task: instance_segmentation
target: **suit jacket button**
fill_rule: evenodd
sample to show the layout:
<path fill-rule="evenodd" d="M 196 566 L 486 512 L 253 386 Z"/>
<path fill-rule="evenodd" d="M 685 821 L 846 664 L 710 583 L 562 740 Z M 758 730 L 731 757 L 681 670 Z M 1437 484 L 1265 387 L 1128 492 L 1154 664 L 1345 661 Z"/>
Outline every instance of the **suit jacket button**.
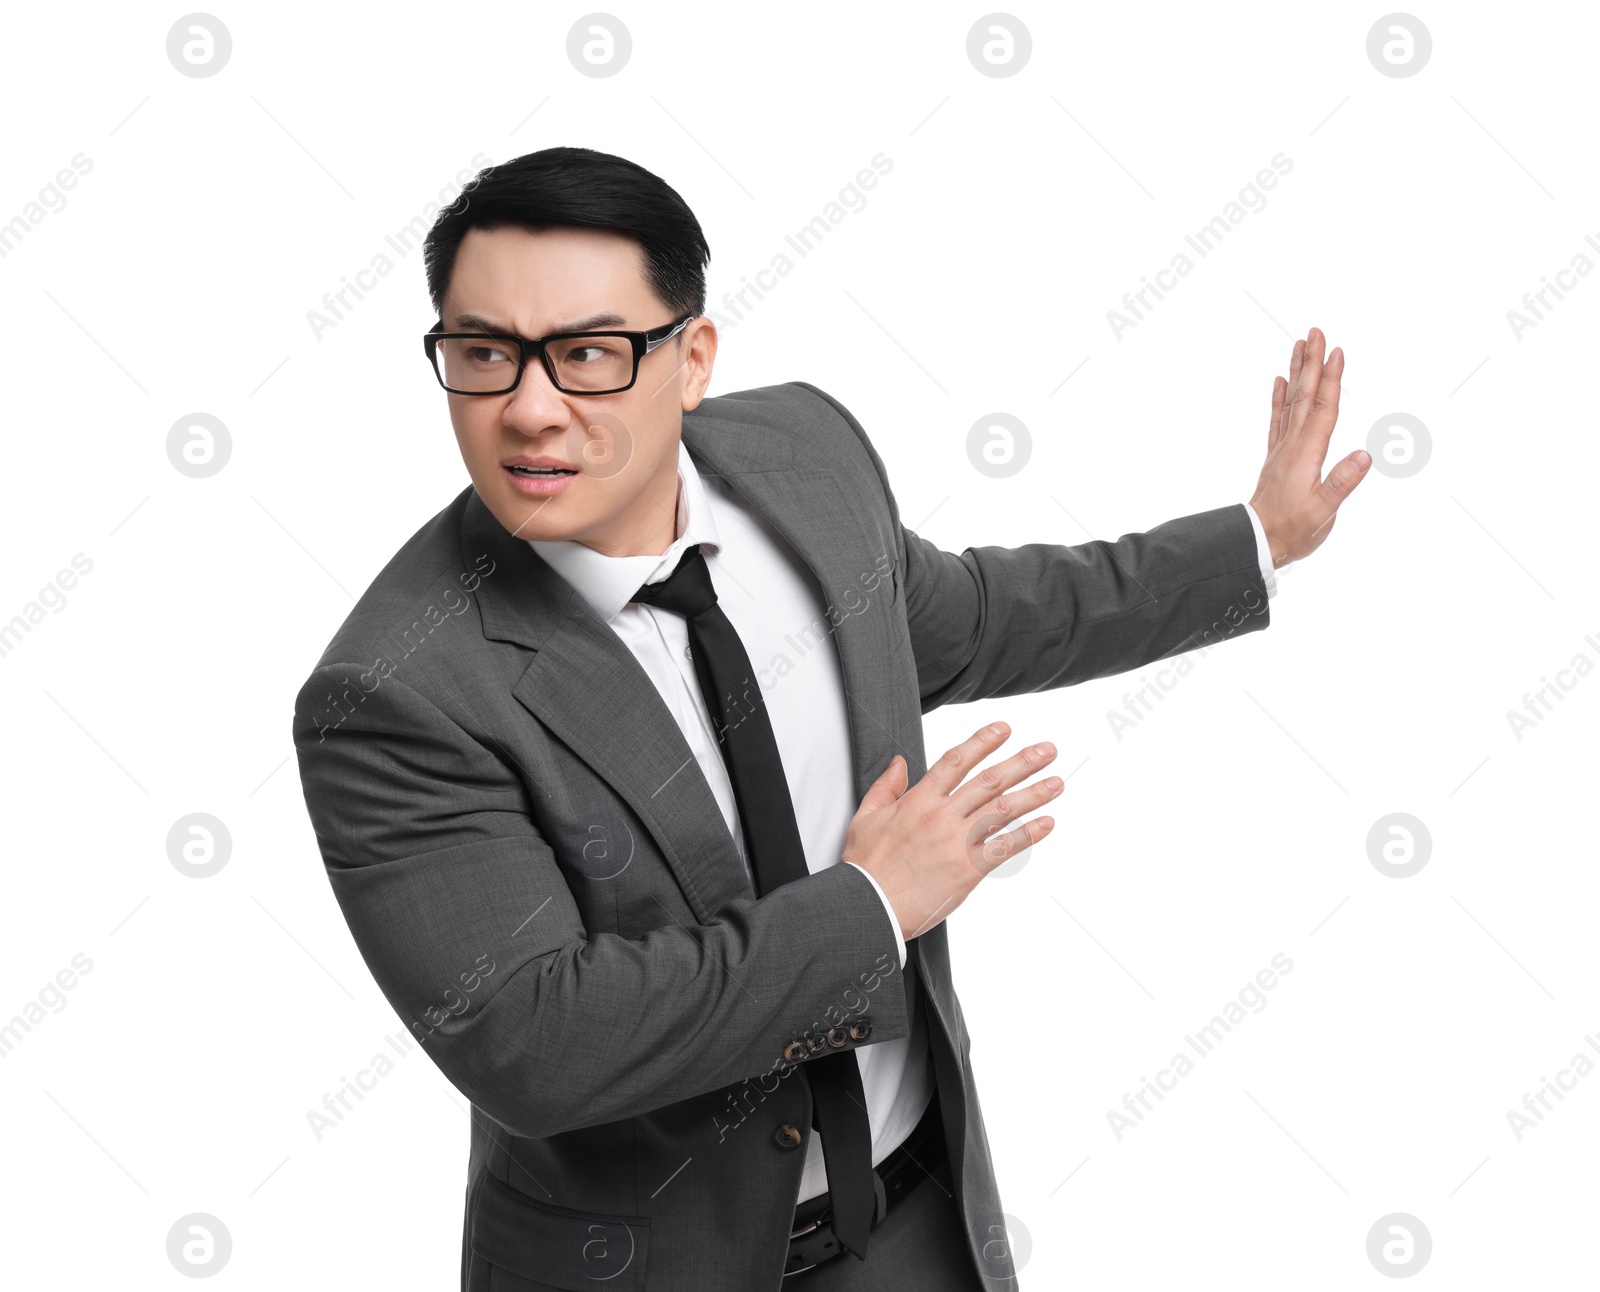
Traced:
<path fill-rule="evenodd" d="M 794 1125 L 784 1124 L 778 1127 L 774 1134 L 774 1138 L 779 1147 L 786 1149 L 792 1149 L 798 1146 L 802 1141 L 802 1134 Z"/>
<path fill-rule="evenodd" d="M 849 1030 L 850 1039 L 859 1041 L 867 1039 L 870 1035 L 872 1030 L 872 1024 L 870 1019 L 863 1018 L 851 1024 Z"/>
<path fill-rule="evenodd" d="M 842 1047 L 849 1038 L 847 1029 L 842 1026 L 836 1026 L 829 1029 L 826 1035 L 828 1045 L 835 1048 Z"/>
<path fill-rule="evenodd" d="M 827 1044 L 823 1037 L 812 1034 L 808 1034 L 805 1039 L 804 1043 L 806 1048 L 811 1054 L 816 1054 L 824 1050 Z"/>
<path fill-rule="evenodd" d="M 783 1058 L 792 1063 L 797 1063 L 809 1056 L 804 1042 L 795 1041 L 786 1046 L 783 1051 Z"/>

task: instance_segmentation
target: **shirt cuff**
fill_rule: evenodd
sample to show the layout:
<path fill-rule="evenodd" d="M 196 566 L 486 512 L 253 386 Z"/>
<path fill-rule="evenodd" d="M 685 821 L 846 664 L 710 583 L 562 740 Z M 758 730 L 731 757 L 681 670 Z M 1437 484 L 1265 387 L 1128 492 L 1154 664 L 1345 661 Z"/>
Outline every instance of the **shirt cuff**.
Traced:
<path fill-rule="evenodd" d="M 906 961 L 906 944 L 901 932 L 898 918 L 884 891 L 876 879 L 862 867 L 852 861 L 843 863 L 855 865 L 872 884 L 882 902 L 887 913 L 896 939 L 900 967 L 903 971 Z"/>
<path fill-rule="evenodd" d="M 1263 527 L 1251 503 L 1245 502 L 1245 506 L 1253 528 L 1256 540 L 1258 561 L 1269 600 L 1276 594 L 1277 583 L 1270 550 Z"/>

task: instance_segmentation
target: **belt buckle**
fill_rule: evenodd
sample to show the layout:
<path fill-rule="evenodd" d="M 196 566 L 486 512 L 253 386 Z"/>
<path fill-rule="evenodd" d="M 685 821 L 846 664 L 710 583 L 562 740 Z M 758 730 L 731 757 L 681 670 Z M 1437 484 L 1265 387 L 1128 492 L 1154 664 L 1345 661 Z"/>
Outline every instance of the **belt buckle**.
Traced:
<path fill-rule="evenodd" d="M 878 1227 L 886 1217 L 887 1207 L 887 1194 L 884 1182 L 875 1166 L 872 1170 L 875 1195 L 875 1210 L 872 1228 Z M 790 1233 L 790 1243 L 818 1231 L 826 1221 L 831 1220 L 832 1212 L 830 1206 L 808 1224 Z M 822 1262 L 814 1262 L 809 1265 L 785 1272 L 782 1277 L 786 1278 L 815 1268 Z M 839 1245 L 830 1260 L 842 1256 L 845 1249 Z"/>
<path fill-rule="evenodd" d="M 831 1215 L 831 1210 L 825 1210 L 808 1224 L 791 1232 L 790 1239 L 791 1243 L 817 1231 Z M 788 1278 L 795 1274 L 802 1273 L 815 1268 L 820 1262 L 813 1263 L 784 1273 L 783 1278 Z"/>
<path fill-rule="evenodd" d="M 829 1213 L 825 1212 L 805 1226 L 792 1232 L 790 1236 L 791 1245 L 796 1239 L 804 1237 L 818 1230 Z M 786 1278 L 815 1268 L 820 1262 L 813 1263 L 793 1270 L 786 1271 L 782 1277 Z"/>

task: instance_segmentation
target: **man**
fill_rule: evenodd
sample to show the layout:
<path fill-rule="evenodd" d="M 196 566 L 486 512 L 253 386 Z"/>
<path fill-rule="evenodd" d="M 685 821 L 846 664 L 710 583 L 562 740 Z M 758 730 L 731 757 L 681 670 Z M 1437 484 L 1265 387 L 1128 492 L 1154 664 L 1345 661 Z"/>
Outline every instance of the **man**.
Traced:
<path fill-rule="evenodd" d="M 369 968 L 390 1002 L 473 1109 L 461 1272 L 463 1289 L 959 1289 L 1016 1287 L 943 922 L 990 870 L 1050 833 L 1049 816 L 1017 822 L 1061 793 L 1047 742 L 973 771 L 1010 733 L 988 725 L 925 768 L 919 717 L 939 705 L 1035 691 L 1104 676 L 1267 625 L 1274 569 L 1318 547 L 1371 458 L 1355 452 L 1321 481 L 1344 362 L 1314 328 L 1274 386 L 1267 458 L 1252 499 L 1107 542 L 941 551 L 902 525 L 879 457 L 849 412 L 801 382 L 706 399 L 719 338 L 703 311 L 707 244 L 678 193 L 630 161 L 559 147 L 489 168 L 429 232 L 424 259 L 438 323 L 424 340 L 472 484 L 417 532 L 372 582 L 300 692 L 294 728 L 305 798 L 335 894 Z"/>

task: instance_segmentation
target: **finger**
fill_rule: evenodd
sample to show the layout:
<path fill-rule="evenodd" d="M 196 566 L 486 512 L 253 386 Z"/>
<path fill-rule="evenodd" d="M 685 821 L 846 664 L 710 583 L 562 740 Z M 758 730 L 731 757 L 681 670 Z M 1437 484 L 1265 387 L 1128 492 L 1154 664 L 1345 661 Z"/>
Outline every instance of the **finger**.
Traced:
<path fill-rule="evenodd" d="M 1305 344 L 1304 339 L 1298 339 L 1292 348 L 1289 374 L 1285 402 L 1279 427 L 1279 439 L 1287 429 L 1289 410 L 1292 405 L 1294 391 L 1297 387 L 1302 366 Z"/>
<path fill-rule="evenodd" d="M 1319 474 L 1337 419 L 1341 394 L 1344 359 L 1342 350 L 1336 347 L 1328 356 L 1314 397 L 1311 402 L 1304 428 L 1304 452 L 1311 455 Z"/>
<path fill-rule="evenodd" d="M 1009 725 L 1003 722 L 997 722 L 979 730 L 962 743 L 949 749 L 928 770 L 913 789 L 912 793 L 947 795 L 958 786 L 972 768 L 1001 745 L 1010 734 Z"/>
<path fill-rule="evenodd" d="M 1046 816 L 1033 819 L 1012 830 L 984 842 L 980 854 L 985 865 L 985 873 L 996 868 L 1012 857 L 1041 840 L 1053 830 L 1055 823 L 1053 818 Z"/>
<path fill-rule="evenodd" d="M 1003 794 L 991 800 L 970 818 L 971 830 L 968 839 L 969 844 L 977 844 L 1018 819 L 1055 798 L 1063 791 L 1064 781 L 1060 777 L 1052 776 L 1015 791 Z"/>
<path fill-rule="evenodd" d="M 1269 422 L 1268 446 L 1269 452 L 1278 440 L 1283 418 L 1283 411 L 1286 401 L 1288 385 L 1283 377 L 1277 375 L 1274 379 L 1271 403 L 1271 416 Z"/>
<path fill-rule="evenodd" d="M 1057 755 L 1055 746 L 1046 741 L 1026 748 L 999 763 L 985 769 L 968 780 L 950 795 L 951 806 L 964 815 L 971 815 L 981 810 L 999 795 L 1053 762 Z"/>
<path fill-rule="evenodd" d="M 1298 439 L 1310 415 L 1312 404 L 1316 397 L 1322 375 L 1325 339 L 1319 329 L 1313 327 L 1310 331 L 1304 350 L 1298 382 L 1291 399 L 1287 424 L 1287 433 L 1291 440 Z"/>
<path fill-rule="evenodd" d="M 1370 455 L 1364 450 L 1357 449 L 1333 467 L 1320 485 L 1317 492 L 1323 508 L 1332 513 L 1337 509 L 1367 474 L 1372 462 Z"/>

